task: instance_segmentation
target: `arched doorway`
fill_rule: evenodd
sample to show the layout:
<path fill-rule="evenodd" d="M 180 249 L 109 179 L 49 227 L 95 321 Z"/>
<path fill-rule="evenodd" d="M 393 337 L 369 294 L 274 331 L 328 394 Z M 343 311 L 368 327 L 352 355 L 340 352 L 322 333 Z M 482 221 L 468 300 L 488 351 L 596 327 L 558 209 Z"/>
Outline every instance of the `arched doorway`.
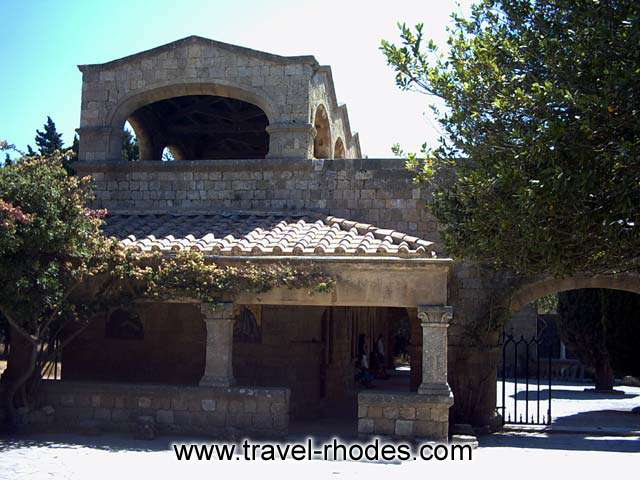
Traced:
<path fill-rule="evenodd" d="M 140 160 L 163 160 L 165 149 L 169 150 L 173 159 L 244 159 L 265 158 L 269 147 L 269 138 L 266 128 L 269 122 L 265 112 L 256 105 L 242 100 L 212 95 L 187 95 L 164 99 L 147 104 L 135 110 L 127 119 L 136 133 L 140 150 Z"/>
<path fill-rule="evenodd" d="M 331 135 L 328 115 L 324 105 L 319 105 L 316 110 L 314 118 L 314 126 L 316 130 L 316 135 L 314 139 L 314 158 L 325 159 L 331 157 Z"/>
<path fill-rule="evenodd" d="M 602 275 L 559 279 L 547 278 L 532 282 L 518 289 L 512 297 L 511 307 L 512 315 L 505 327 L 502 339 L 502 354 L 498 371 L 497 405 L 507 423 L 529 424 L 536 423 L 548 423 L 559 428 L 602 429 L 640 429 L 640 417 L 630 412 L 640 405 L 640 390 L 635 379 L 640 375 L 640 357 L 637 352 L 637 340 L 640 336 L 640 299 L 637 279 L 634 275 L 610 276 Z"/>

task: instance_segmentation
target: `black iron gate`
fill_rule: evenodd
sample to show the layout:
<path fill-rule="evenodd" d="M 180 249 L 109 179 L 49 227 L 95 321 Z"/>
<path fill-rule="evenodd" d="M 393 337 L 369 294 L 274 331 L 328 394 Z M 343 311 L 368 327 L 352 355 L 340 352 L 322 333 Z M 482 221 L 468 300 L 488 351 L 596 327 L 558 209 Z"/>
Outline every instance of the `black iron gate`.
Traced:
<path fill-rule="evenodd" d="M 526 339 L 521 335 L 519 339 L 503 331 L 501 344 L 502 350 L 502 364 L 499 369 L 499 383 L 501 387 L 498 400 L 502 403 L 497 407 L 497 411 L 501 414 L 503 423 L 510 424 L 533 425 L 546 425 L 551 423 L 552 376 L 551 366 L 552 354 L 549 342 L 543 337 L 539 335 Z"/>

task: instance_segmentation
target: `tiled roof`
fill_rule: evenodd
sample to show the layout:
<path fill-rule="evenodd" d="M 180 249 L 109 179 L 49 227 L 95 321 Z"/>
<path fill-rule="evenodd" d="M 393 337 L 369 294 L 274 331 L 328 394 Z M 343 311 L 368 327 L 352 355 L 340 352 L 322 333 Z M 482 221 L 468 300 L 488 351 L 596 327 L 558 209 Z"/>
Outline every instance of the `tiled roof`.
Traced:
<path fill-rule="evenodd" d="M 221 255 L 324 255 L 430 257 L 434 256 L 431 250 L 433 243 L 395 231 L 330 216 L 322 216 L 268 213 L 252 213 L 163 214 L 112 214 L 107 217 L 104 229 L 106 234 L 120 239 L 122 243 L 146 251 L 157 250 L 167 252 L 189 249 L 197 249 L 208 254 Z"/>

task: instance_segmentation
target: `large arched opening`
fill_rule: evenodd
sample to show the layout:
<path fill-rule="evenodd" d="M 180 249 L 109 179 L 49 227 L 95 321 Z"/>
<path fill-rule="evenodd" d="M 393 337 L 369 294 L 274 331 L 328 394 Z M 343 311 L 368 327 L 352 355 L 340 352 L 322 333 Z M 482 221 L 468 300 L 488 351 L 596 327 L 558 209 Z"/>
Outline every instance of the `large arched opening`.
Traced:
<path fill-rule="evenodd" d="M 640 336 L 640 279 L 633 275 L 601 275 L 564 278 L 543 278 L 520 287 L 512 297 L 510 308 L 512 314 L 504 329 L 500 364 L 498 368 L 497 406 L 506 423 L 529 424 L 551 424 L 560 428 L 603 429 L 640 429 L 640 416 L 631 412 L 640 406 L 640 387 L 637 379 L 640 374 L 640 357 L 637 352 L 637 340 Z"/>
<path fill-rule="evenodd" d="M 136 136 L 140 160 L 161 160 L 168 148 L 175 160 L 264 158 L 269 151 L 269 137 L 267 127 L 277 115 L 273 102 L 260 90 L 216 83 L 195 83 L 159 87 L 132 95 L 123 99 L 107 116 L 110 129 L 107 158 L 122 158 L 123 128 L 128 122 Z"/>
<path fill-rule="evenodd" d="M 269 122 L 264 111 L 257 106 L 246 101 L 214 95 L 188 95 L 156 101 L 136 109 L 127 119 L 136 134 L 140 150 L 140 160 L 163 160 L 165 148 L 170 150 L 173 159 L 246 159 L 265 158 L 269 147 L 269 138 L 266 128 Z"/>

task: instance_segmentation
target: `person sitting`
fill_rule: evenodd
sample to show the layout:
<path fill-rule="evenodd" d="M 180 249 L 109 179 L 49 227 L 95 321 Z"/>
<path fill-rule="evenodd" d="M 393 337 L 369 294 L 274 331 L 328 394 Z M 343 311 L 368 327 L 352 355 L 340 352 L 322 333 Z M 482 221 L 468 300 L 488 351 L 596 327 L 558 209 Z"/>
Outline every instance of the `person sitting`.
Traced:
<path fill-rule="evenodd" d="M 377 337 L 376 346 L 376 378 L 384 379 L 388 378 L 386 370 L 386 364 L 385 345 L 382 333 Z"/>

